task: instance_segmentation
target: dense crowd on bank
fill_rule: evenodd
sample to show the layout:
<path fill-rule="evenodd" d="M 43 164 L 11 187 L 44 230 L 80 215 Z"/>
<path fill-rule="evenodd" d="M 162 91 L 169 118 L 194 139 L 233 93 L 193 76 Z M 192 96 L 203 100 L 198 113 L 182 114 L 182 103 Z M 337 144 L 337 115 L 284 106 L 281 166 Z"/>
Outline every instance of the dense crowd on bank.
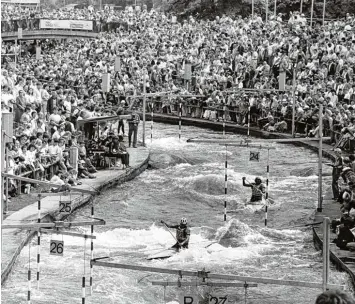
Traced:
<path fill-rule="evenodd" d="M 210 120 L 225 120 L 241 125 L 257 126 L 268 131 L 287 132 L 291 129 L 292 109 L 295 108 L 296 132 L 308 136 L 318 136 L 319 106 L 323 104 L 323 115 L 324 135 L 330 136 L 335 150 L 354 152 L 355 108 L 355 17 L 349 15 L 343 20 L 328 22 L 324 26 L 316 25 L 310 26 L 304 16 L 296 13 L 288 20 L 282 20 L 281 16 L 271 16 L 269 22 L 265 23 L 260 16 L 245 19 L 222 16 L 212 20 L 196 20 L 192 18 L 179 23 L 174 16 L 147 9 L 118 11 L 107 9 L 97 12 L 93 8 L 69 11 L 58 10 L 49 12 L 45 8 L 38 11 L 17 11 L 8 6 L 2 12 L 6 30 L 12 30 L 12 23 L 24 15 L 27 28 L 32 29 L 31 20 L 38 18 L 98 20 L 101 32 L 97 39 L 63 41 L 47 40 L 37 43 L 41 48 L 41 57 L 36 59 L 35 46 L 25 42 L 16 47 L 14 43 L 2 42 L 2 52 L 4 59 L 1 80 L 2 92 L 1 101 L 2 112 L 14 112 L 14 142 L 9 144 L 11 170 L 19 175 L 22 170 L 38 171 L 40 177 L 45 178 L 45 164 L 56 162 L 63 178 L 69 178 L 72 183 L 76 183 L 75 175 L 92 178 L 102 159 L 93 157 L 88 153 L 89 143 L 82 140 L 82 132 L 78 130 L 78 121 L 92 117 L 124 114 L 134 106 L 142 107 L 142 93 L 157 93 L 149 99 L 147 110 L 177 115 L 180 107 L 183 115 Z M 97 148 L 110 146 L 111 152 L 118 149 L 119 136 L 124 134 L 124 122 L 107 122 L 102 124 L 95 135 L 98 139 L 94 144 Z M 70 147 L 79 147 L 80 155 L 79 172 L 73 172 L 69 155 Z M 337 182 L 344 169 L 354 170 L 353 160 L 347 160 L 338 167 Z M 350 174 L 343 180 L 349 183 L 350 201 L 354 202 L 354 182 Z M 108 92 L 104 89 L 102 77 L 109 72 L 111 76 Z M 18 54 L 16 67 L 10 58 L 14 52 Z M 108 22 L 120 22 L 119 27 L 110 27 Z M 342 195 L 334 193 L 335 199 Z"/>

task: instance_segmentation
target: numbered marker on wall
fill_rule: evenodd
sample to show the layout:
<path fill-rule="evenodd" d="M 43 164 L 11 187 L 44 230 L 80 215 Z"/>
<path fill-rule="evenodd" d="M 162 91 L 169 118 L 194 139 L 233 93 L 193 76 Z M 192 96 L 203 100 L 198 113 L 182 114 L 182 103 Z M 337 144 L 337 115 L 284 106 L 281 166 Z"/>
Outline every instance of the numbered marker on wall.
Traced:
<path fill-rule="evenodd" d="M 69 201 L 60 201 L 59 204 L 59 212 L 62 214 L 70 214 L 72 210 L 71 203 L 70 199 Z"/>
<path fill-rule="evenodd" d="M 55 240 L 51 240 L 50 243 L 50 254 L 53 255 L 63 256 L 64 250 L 64 241 Z"/>
<path fill-rule="evenodd" d="M 209 295 L 209 302 L 207 303 L 212 304 L 227 304 L 229 302 L 228 299 L 228 295 Z"/>
<path fill-rule="evenodd" d="M 179 304 L 197 304 L 199 300 L 199 297 L 195 294 L 180 294 L 179 299 Z"/>

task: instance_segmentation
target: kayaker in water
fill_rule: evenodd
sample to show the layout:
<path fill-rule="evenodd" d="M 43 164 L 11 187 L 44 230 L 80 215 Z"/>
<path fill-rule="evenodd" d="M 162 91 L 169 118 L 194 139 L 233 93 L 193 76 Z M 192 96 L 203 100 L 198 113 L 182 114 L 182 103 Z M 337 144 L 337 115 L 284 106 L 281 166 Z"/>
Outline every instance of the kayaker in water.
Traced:
<path fill-rule="evenodd" d="M 169 225 L 165 222 L 162 219 L 161 223 L 165 224 L 168 228 L 171 228 L 176 229 L 176 240 L 177 240 L 176 244 L 172 246 L 172 248 L 176 248 L 178 250 L 181 248 L 188 248 L 189 241 L 190 237 L 190 229 L 187 225 L 187 220 L 186 218 L 182 218 L 179 225 Z"/>
<path fill-rule="evenodd" d="M 260 177 L 256 177 L 255 179 L 255 183 L 246 183 L 246 177 L 244 177 L 242 178 L 243 182 L 243 186 L 252 188 L 252 195 L 250 201 L 251 202 L 261 201 L 263 197 L 264 194 L 265 196 L 265 190 L 266 190 L 265 186 L 262 182 L 261 178 Z"/>

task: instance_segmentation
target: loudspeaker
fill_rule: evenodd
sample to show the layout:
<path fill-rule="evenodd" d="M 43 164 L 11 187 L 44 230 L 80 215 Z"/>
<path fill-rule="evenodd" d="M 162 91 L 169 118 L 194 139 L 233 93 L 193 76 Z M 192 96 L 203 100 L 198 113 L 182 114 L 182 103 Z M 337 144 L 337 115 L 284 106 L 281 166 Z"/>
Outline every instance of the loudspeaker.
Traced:
<path fill-rule="evenodd" d="M 184 79 L 187 80 L 191 80 L 192 74 L 191 64 L 189 63 L 185 63 L 185 68 Z"/>
<path fill-rule="evenodd" d="M 280 72 L 279 77 L 279 90 L 285 90 L 286 73 L 287 72 Z"/>
<path fill-rule="evenodd" d="M 36 46 L 36 60 L 40 60 L 41 58 L 41 47 L 40 46 Z"/>
<path fill-rule="evenodd" d="M 13 138 L 12 140 L 13 134 L 13 113 L 2 113 L 2 126 L 1 130 L 5 132 L 4 143 L 13 142 Z"/>
<path fill-rule="evenodd" d="M 110 74 L 108 73 L 102 75 L 102 90 L 105 94 L 106 93 L 110 91 Z"/>
<path fill-rule="evenodd" d="M 121 71 L 121 62 L 120 57 L 116 57 L 115 60 L 114 70 L 115 72 L 120 71 Z"/>

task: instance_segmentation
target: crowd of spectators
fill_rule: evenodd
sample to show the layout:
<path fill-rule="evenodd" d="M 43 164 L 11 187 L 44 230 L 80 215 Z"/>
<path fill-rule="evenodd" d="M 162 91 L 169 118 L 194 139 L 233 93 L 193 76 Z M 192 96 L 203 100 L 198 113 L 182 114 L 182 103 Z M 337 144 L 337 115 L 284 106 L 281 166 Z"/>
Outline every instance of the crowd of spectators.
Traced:
<path fill-rule="evenodd" d="M 266 24 L 260 16 L 245 18 L 217 17 L 213 20 L 196 20 L 191 17 L 179 23 L 174 16 L 143 8 L 117 11 L 106 8 L 99 12 L 91 8 L 68 11 L 61 10 L 49 11 L 44 8 L 34 11 L 24 8 L 20 10 L 8 6 L 2 11 L 5 30 L 10 31 L 21 17 L 21 27 L 33 28 L 34 20 L 41 18 L 97 20 L 100 25 L 98 38 L 89 40 L 75 39 L 64 41 L 45 39 L 37 43 L 41 48 L 41 56 L 37 59 L 34 43 L 24 42 L 18 46 L 11 42 L 2 42 L 3 59 L 1 81 L 2 90 L 1 103 L 2 112 L 14 112 L 14 143 L 9 145 L 14 163 L 23 168 L 44 172 L 47 161 L 55 161 L 62 172 L 70 172 L 71 166 L 68 152 L 72 146 L 86 145 L 80 140 L 81 134 L 77 127 L 78 120 L 99 116 L 108 116 L 120 113 L 137 102 L 139 107 L 144 87 L 147 93 L 157 93 L 148 104 L 148 110 L 166 113 L 176 113 L 181 102 L 183 115 L 212 120 L 227 120 L 240 125 L 253 124 L 269 131 L 286 132 L 290 130 L 293 104 L 296 112 L 296 132 L 309 136 L 316 136 L 318 131 L 319 103 L 323 104 L 324 134 L 331 136 L 334 148 L 353 149 L 355 125 L 355 17 L 347 15 L 345 19 L 327 22 L 324 26 L 317 24 L 311 27 L 304 16 L 294 12 L 289 20 L 283 20 L 281 15 L 270 17 Z M 88 155 L 81 155 L 82 161 L 79 176 L 91 176 L 100 160 L 92 159 Z M 102 123 L 98 136 L 103 143 L 109 137 L 118 136 L 118 127 L 111 123 Z M 111 75 L 109 92 L 104 94 L 102 76 L 107 73 Z M 286 87 L 283 91 L 278 89 L 284 77 Z M 13 53 L 17 53 L 17 65 L 13 61 Z M 187 75 L 186 70 L 191 64 L 191 75 Z"/>

